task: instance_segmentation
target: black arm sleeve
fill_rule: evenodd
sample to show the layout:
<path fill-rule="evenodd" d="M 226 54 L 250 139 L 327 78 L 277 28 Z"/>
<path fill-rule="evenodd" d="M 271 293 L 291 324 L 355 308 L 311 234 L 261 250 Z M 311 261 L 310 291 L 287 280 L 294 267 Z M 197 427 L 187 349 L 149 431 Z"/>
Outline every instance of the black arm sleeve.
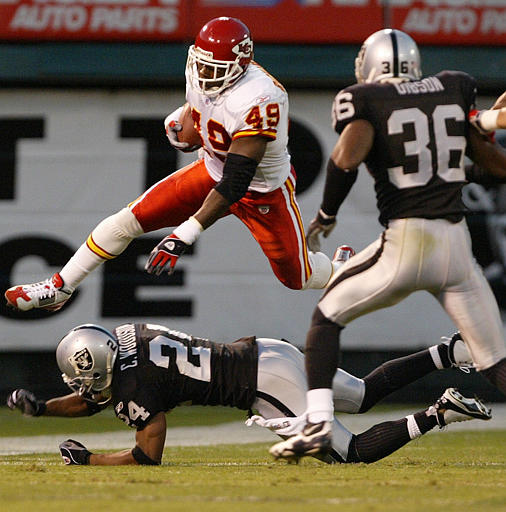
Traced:
<path fill-rule="evenodd" d="M 345 170 L 335 165 L 332 159 L 329 159 L 327 166 L 327 173 L 322 204 L 321 203 L 321 208 L 324 213 L 330 216 L 335 216 L 339 208 L 351 189 L 356 180 L 358 173 L 357 169 Z"/>
<path fill-rule="evenodd" d="M 254 159 L 241 155 L 233 153 L 228 153 L 223 170 L 223 176 L 220 182 L 214 188 L 232 204 L 239 200 L 245 195 L 252 180 L 255 174 L 258 163 Z"/>

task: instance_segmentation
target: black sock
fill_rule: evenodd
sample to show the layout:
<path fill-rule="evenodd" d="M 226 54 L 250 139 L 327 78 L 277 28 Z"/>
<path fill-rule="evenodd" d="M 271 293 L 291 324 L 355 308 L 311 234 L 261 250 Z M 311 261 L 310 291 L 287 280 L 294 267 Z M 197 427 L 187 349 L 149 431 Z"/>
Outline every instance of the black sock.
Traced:
<path fill-rule="evenodd" d="M 392 453 L 407 443 L 411 440 L 407 427 L 407 419 L 403 418 L 399 420 L 385 422 L 375 425 L 365 432 L 353 436 L 348 452 L 347 462 L 362 462 L 369 463 L 374 462 Z"/>
<path fill-rule="evenodd" d="M 426 416 L 426 411 L 421 411 L 414 414 L 414 418 L 416 422 L 421 433 L 424 434 L 433 429 L 438 423 L 435 415 Z"/>
<path fill-rule="evenodd" d="M 339 336 L 342 328 L 338 325 L 325 318 L 317 307 L 313 316 L 311 328 L 308 332 L 306 339 L 305 354 L 305 364 L 308 381 L 308 389 L 332 388 L 332 381 L 338 367 L 340 354 L 339 345 Z"/>
<path fill-rule="evenodd" d="M 490 368 L 479 372 L 483 375 L 493 384 L 506 396 L 506 358 L 504 358 Z"/>
<path fill-rule="evenodd" d="M 375 369 L 364 378 L 365 386 L 365 393 L 363 401 L 359 411 L 361 413 L 366 411 L 387 395 L 424 376 L 436 369 L 436 367 L 428 348 L 414 354 L 388 361 Z"/>

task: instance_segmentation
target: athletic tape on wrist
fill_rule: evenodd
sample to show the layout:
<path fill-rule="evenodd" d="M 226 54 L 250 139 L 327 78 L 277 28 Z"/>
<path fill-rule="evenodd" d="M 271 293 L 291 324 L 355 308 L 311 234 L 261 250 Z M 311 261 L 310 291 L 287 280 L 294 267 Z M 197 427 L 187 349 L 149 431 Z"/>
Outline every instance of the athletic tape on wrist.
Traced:
<path fill-rule="evenodd" d="M 186 244 L 191 245 L 197 240 L 203 230 L 202 225 L 192 215 L 188 220 L 184 222 L 175 229 L 173 233 L 175 235 Z"/>
<path fill-rule="evenodd" d="M 497 122 L 499 112 L 498 108 L 493 110 L 488 110 L 482 111 L 479 117 L 479 122 L 485 131 L 493 131 L 498 129 Z"/>

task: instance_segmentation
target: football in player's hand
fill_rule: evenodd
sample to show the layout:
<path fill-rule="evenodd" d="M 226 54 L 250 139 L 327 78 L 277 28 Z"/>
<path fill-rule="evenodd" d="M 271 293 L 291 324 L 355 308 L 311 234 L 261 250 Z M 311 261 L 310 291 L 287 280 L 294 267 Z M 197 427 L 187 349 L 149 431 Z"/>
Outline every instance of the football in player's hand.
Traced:
<path fill-rule="evenodd" d="M 194 121 L 191 114 L 191 110 L 190 106 L 187 102 L 183 107 L 183 109 L 179 118 L 179 122 L 183 128 L 177 133 L 177 137 L 179 142 L 187 142 L 189 146 L 188 150 L 194 150 L 196 146 L 200 147 L 202 144 L 200 136 L 194 125 Z"/>

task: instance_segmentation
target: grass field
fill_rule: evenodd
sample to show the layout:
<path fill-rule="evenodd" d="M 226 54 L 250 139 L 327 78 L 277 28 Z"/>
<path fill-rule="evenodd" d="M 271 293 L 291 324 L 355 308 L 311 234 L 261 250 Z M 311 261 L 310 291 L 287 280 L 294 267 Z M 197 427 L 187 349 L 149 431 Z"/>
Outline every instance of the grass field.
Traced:
<path fill-rule="evenodd" d="M 65 467 L 56 451 L 49 454 L 3 456 L 0 460 L 0 509 L 7 512 L 101 510 L 112 512 L 129 510 L 150 511 L 204 511 L 215 512 L 271 510 L 280 511 L 425 511 L 506 511 L 506 430 L 476 432 L 444 432 L 428 435 L 407 445 L 391 456 L 371 465 L 345 465 L 327 466 L 307 458 L 297 465 L 271 461 L 268 452 L 269 443 L 188 447 L 166 447 L 161 467 Z M 1 436 L 37 435 L 43 433 L 62 434 L 63 440 L 69 420 L 24 418 L 2 408 L 0 414 Z M 200 408 L 180 408 L 171 415 L 171 424 L 178 426 L 215 423 L 242 419 L 245 414 L 231 409 L 207 408 L 205 415 Z M 79 421 L 83 433 L 126 428 L 117 420 L 106 415 L 100 418 Z M 79 429 L 77 422 L 70 431 Z"/>

